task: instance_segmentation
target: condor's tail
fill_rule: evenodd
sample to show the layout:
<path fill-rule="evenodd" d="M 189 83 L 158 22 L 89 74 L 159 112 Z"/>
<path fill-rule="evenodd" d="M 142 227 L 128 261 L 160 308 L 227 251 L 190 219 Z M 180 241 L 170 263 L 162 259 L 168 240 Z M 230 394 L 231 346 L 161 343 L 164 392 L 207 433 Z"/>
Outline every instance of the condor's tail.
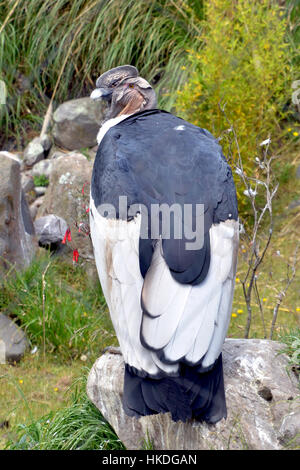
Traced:
<path fill-rule="evenodd" d="M 138 376 L 138 372 L 126 364 L 125 368 L 123 404 L 125 413 L 129 416 L 138 418 L 147 415 L 170 412 L 174 421 L 185 421 L 192 419 L 213 424 L 227 416 L 223 376 L 222 355 L 221 353 L 214 365 L 209 371 L 203 372 L 199 372 L 199 367 L 191 367 L 185 364 L 181 364 L 180 373 L 179 377 L 165 377 L 158 379 L 147 377 Z"/>

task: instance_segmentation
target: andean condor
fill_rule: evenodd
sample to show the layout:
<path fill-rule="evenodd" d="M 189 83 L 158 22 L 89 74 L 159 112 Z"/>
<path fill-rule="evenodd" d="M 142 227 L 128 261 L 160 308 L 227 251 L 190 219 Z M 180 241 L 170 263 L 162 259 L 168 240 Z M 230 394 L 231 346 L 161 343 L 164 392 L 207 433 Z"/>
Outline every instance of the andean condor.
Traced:
<path fill-rule="evenodd" d="M 104 99 L 108 102 L 108 114 L 98 134 L 99 145 L 94 165 L 91 184 L 90 216 L 91 234 L 98 274 L 125 362 L 123 406 L 127 415 L 138 417 L 151 414 L 170 412 L 174 421 L 192 419 L 214 423 L 226 416 L 226 408 L 221 351 L 230 320 L 236 269 L 238 242 L 238 217 L 236 193 L 231 170 L 216 139 L 208 131 L 157 108 L 156 95 L 149 83 L 140 77 L 136 67 L 125 65 L 108 70 L 97 79 L 96 88 L 91 95 L 93 100 Z M 170 227 L 165 230 L 162 214 L 157 208 L 170 208 Z M 191 208 L 191 215 L 184 220 L 185 207 Z M 201 244 L 197 240 L 197 233 L 202 229 Z"/>

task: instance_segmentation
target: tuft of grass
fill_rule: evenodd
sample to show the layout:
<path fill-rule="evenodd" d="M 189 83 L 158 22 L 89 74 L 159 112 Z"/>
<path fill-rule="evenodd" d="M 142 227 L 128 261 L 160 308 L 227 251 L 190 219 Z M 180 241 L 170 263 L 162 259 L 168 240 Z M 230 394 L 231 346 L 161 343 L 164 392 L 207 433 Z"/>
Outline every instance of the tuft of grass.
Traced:
<path fill-rule="evenodd" d="M 147 428 L 146 435 L 143 439 L 142 443 L 141 450 L 154 450 L 154 444 L 149 434 L 149 432 Z"/>
<path fill-rule="evenodd" d="M 60 258 L 54 258 L 47 255 L 36 258 L 27 270 L 21 272 L 15 271 L 4 278 L 0 294 L 0 310 L 15 319 L 25 331 L 32 346 L 37 346 L 48 353 L 58 354 L 60 359 L 64 361 L 78 358 L 84 355 L 88 358 L 96 358 L 105 346 L 116 343 L 115 337 L 103 295 L 99 284 L 93 285 L 82 267 L 70 264 Z"/>
<path fill-rule="evenodd" d="M 16 427 L 16 438 L 9 441 L 6 445 L 6 450 L 120 450 L 125 448 L 110 426 L 104 419 L 99 411 L 88 399 L 85 391 L 86 381 L 82 379 L 75 387 L 70 405 L 56 412 L 52 412 L 28 424 L 21 424 Z"/>
<path fill-rule="evenodd" d="M 24 357 L 20 362 L 13 366 L 9 364 L 2 364 L 0 368 L 0 423 L 7 422 L 7 427 L 0 427 L 0 450 L 4 447 L 8 440 L 16 441 L 16 425 L 21 424 L 30 423 L 51 412 L 55 413 L 60 409 L 69 406 L 71 402 L 69 390 L 71 385 L 76 379 L 85 374 L 82 370 L 83 362 L 79 360 L 72 361 L 72 363 L 58 360 L 53 354 L 46 354 L 45 358 L 42 357 L 42 352 L 40 348 L 36 348 L 31 351 L 27 351 Z M 92 365 L 92 361 L 90 362 L 85 362 L 86 367 Z"/>

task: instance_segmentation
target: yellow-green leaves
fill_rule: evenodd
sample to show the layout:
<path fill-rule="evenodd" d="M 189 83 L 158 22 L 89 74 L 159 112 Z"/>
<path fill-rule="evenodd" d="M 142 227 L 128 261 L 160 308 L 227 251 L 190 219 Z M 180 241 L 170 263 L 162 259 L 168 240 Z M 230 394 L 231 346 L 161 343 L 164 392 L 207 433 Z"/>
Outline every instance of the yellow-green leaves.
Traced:
<path fill-rule="evenodd" d="M 193 70 L 188 81 L 177 96 L 177 112 L 184 118 L 202 127 L 206 128 L 217 137 L 230 126 L 219 106 L 225 106 L 226 115 L 235 128 L 238 135 L 239 143 L 245 168 L 250 169 L 253 164 L 258 143 L 272 134 L 278 137 L 278 124 L 283 115 L 283 107 L 291 94 L 290 61 L 289 48 L 286 42 L 286 19 L 280 14 L 281 10 L 277 3 L 269 0 L 260 0 L 256 2 L 249 0 L 212 0 L 206 3 L 206 20 L 203 24 L 203 32 L 199 39 L 199 45 L 189 52 L 186 67 Z M 227 153 L 225 138 L 222 143 L 225 153 Z M 234 156 L 237 149 L 232 149 Z"/>

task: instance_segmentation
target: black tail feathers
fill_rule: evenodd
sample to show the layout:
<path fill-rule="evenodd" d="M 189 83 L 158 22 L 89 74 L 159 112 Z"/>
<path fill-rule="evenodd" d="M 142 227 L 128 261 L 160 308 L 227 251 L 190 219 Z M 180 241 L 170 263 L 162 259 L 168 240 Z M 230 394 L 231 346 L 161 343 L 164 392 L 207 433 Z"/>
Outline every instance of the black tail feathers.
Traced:
<path fill-rule="evenodd" d="M 227 416 L 224 386 L 222 360 L 222 355 L 221 353 L 211 370 L 200 373 L 197 371 L 198 367 L 192 367 L 182 364 L 179 377 L 167 377 L 156 379 L 148 377 L 140 377 L 126 363 L 125 368 L 123 405 L 126 415 L 138 417 L 153 414 L 170 412 L 174 421 L 185 421 L 192 419 L 213 424 Z"/>

